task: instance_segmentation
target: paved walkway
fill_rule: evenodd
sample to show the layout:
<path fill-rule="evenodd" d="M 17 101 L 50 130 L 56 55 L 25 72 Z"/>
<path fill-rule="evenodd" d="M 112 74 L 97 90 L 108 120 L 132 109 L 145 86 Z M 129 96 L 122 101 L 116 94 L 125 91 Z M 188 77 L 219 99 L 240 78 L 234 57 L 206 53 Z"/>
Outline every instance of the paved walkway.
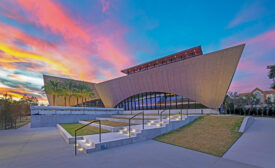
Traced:
<path fill-rule="evenodd" d="M 0 168 L 56 168 L 68 168 L 73 167 L 90 168 L 94 167 L 99 168 L 166 168 L 180 168 L 184 167 L 193 168 L 233 168 L 249 168 L 256 167 L 250 165 L 201 153 L 151 140 L 143 142 L 110 149 L 85 155 L 86 154 L 81 154 L 75 157 L 74 154 L 73 146 L 66 144 L 55 128 L 30 128 L 26 127 L 16 130 L 8 130 L 0 131 Z"/>
<path fill-rule="evenodd" d="M 249 163 L 255 165 L 261 166 L 267 168 L 274 168 L 275 166 L 275 119 L 271 118 L 256 118 L 254 122 L 232 147 L 224 156 L 224 158 L 234 160 L 245 163 Z"/>

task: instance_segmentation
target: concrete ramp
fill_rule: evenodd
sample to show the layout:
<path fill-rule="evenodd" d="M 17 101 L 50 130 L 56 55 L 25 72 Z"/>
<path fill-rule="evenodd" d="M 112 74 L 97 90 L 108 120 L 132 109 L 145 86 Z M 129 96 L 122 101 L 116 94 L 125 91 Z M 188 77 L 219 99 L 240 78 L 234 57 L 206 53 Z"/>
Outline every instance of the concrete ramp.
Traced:
<path fill-rule="evenodd" d="M 238 140 L 228 151 L 223 157 L 224 158 L 254 165 L 267 168 L 274 168 L 275 166 L 275 119 L 271 118 L 255 118 L 254 122 Z"/>

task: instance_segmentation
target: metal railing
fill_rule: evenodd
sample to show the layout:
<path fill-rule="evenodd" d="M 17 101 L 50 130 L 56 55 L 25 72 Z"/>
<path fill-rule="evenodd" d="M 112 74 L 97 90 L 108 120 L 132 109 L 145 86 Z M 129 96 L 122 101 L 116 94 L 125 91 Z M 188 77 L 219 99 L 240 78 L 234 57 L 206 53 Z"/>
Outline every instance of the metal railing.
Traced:
<path fill-rule="evenodd" d="M 164 111 L 160 112 L 160 124 L 162 127 L 162 115 L 165 111 L 166 113 L 166 110 L 162 110 Z M 169 110 L 168 113 L 169 111 L 168 116 L 169 122 L 170 124 L 170 108 Z"/>
<path fill-rule="evenodd" d="M 129 119 L 129 131 L 128 129 L 129 135 L 129 139 L 131 136 L 131 120 L 135 117 L 141 114 L 142 114 L 143 118 L 143 130 L 144 128 L 144 111 L 139 113 L 138 113 L 133 116 L 130 118 Z"/>
<path fill-rule="evenodd" d="M 99 120 L 96 120 L 92 121 L 85 125 L 75 130 L 75 156 L 77 153 L 77 131 L 81 130 L 82 129 L 87 126 L 88 126 L 93 123 L 95 122 L 99 122 L 99 141 L 101 144 L 101 121 Z"/>

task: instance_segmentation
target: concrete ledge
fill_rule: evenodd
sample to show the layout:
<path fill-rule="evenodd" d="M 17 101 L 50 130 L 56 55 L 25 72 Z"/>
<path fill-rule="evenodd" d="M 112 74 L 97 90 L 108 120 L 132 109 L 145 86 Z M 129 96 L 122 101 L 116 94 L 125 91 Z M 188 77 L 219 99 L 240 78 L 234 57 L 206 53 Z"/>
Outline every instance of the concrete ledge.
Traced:
<path fill-rule="evenodd" d="M 123 109 L 121 108 L 106 108 L 88 107 L 73 107 L 55 106 L 32 106 L 30 107 L 31 111 L 31 115 L 61 115 L 68 114 L 66 115 L 73 114 L 81 114 L 79 115 L 88 114 L 121 114 L 123 113 Z"/>
<path fill-rule="evenodd" d="M 61 125 L 57 124 L 56 127 L 58 131 L 65 141 L 66 142 L 69 144 L 71 144 L 75 143 L 75 137 L 71 136 Z M 77 140 L 81 140 L 84 138 L 81 136 L 77 136 Z"/>
<path fill-rule="evenodd" d="M 68 115 L 31 115 L 31 128 L 42 127 L 54 127 L 58 124 L 63 123 L 78 123 L 79 120 L 93 120 L 100 116 L 101 117 L 108 117 L 111 115 L 97 115 L 79 114 L 72 114 Z"/>
<path fill-rule="evenodd" d="M 253 117 L 248 116 L 244 118 L 242 122 L 241 126 L 239 130 L 239 132 L 244 133 L 253 123 L 255 119 L 253 118 L 255 117 Z"/>

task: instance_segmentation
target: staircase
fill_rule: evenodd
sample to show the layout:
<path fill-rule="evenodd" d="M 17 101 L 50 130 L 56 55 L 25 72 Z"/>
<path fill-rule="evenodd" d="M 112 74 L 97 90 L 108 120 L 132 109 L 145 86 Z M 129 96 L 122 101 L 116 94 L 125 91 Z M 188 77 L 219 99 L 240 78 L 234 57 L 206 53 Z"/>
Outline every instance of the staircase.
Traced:
<path fill-rule="evenodd" d="M 169 117 L 165 117 L 160 121 L 159 117 L 153 116 L 145 116 L 148 118 L 155 117 L 155 120 L 147 120 L 144 126 L 144 129 L 142 129 L 142 125 L 132 125 L 130 132 L 128 127 L 124 127 L 120 129 L 116 132 L 112 132 L 101 134 L 101 142 L 99 142 L 99 134 L 95 134 L 91 135 L 83 136 L 83 140 L 77 140 L 77 150 L 85 153 L 89 153 L 102 150 L 134 143 L 150 139 L 181 127 L 189 123 L 200 116 L 188 116 L 182 115 L 182 119 L 180 115 L 174 115 L 170 117 L 169 121 Z M 127 116 L 122 116 L 126 118 L 128 122 Z M 122 118 L 120 121 L 125 122 Z M 102 120 L 107 118 L 99 118 Z M 85 123 L 85 121 L 81 121 L 81 123 Z M 114 120 L 119 121 L 119 118 Z M 141 119 L 136 121 L 142 121 Z"/>

